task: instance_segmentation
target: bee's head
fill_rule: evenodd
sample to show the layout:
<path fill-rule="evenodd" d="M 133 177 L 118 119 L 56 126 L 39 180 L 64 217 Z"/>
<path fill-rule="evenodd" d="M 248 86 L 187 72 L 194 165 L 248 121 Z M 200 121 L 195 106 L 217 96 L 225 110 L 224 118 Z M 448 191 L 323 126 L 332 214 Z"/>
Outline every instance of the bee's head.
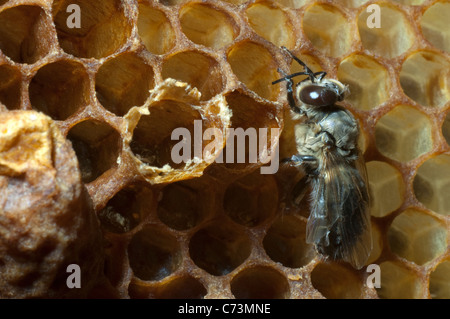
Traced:
<path fill-rule="evenodd" d="M 313 107 L 321 107 L 331 105 L 333 105 L 337 102 L 343 100 L 347 91 L 347 87 L 338 81 L 334 80 L 323 79 L 323 80 L 314 82 L 308 81 L 300 82 L 296 89 L 296 96 L 299 101 L 305 104 L 309 105 Z"/>
<path fill-rule="evenodd" d="M 337 80 L 325 79 L 326 73 L 322 71 L 314 73 L 308 66 L 285 47 L 280 47 L 285 51 L 298 63 L 304 68 L 304 72 L 298 72 L 291 74 L 286 73 L 280 69 L 277 70 L 284 76 L 281 78 L 271 83 L 275 84 L 286 80 L 288 84 L 288 93 L 290 94 L 295 93 L 295 98 L 297 101 L 312 107 L 322 107 L 335 104 L 337 102 L 343 100 L 348 90 L 346 86 Z M 309 77 L 297 83 L 294 93 L 294 86 L 292 78 L 306 74 Z M 291 107 L 295 108 L 298 106 L 291 105 Z"/>

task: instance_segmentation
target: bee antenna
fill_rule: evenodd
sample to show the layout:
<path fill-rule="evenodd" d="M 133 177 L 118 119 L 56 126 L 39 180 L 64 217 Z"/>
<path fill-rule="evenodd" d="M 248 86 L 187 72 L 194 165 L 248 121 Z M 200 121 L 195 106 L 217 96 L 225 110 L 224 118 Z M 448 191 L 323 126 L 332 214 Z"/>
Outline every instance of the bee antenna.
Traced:
<path fill-rule="evenodd" d="M 295 77 L 302 75 L 309 75 L 305 72 L 296 72 L 298 73 L 294 73 L 289 75 L 282 74 L 285 76 L 277 80 L 272 82 L 272 84 L 276 84 L 283 81 L 287 81 Z M 279 69 L 278 71 L 281 73 Z"/>
<path fill-rule="evenodd" d="M 302 74 L 307 75 L 308 75 L 311 81 L 311 82 L 315 83 L 316 78 L 315 75 L 309 67 L 302 61 L 297 57 L 288 49 L 284 46 L 281 46 L 281 48 L 285 51 L 298 63 L 304 68 L 305 72 Z"/>

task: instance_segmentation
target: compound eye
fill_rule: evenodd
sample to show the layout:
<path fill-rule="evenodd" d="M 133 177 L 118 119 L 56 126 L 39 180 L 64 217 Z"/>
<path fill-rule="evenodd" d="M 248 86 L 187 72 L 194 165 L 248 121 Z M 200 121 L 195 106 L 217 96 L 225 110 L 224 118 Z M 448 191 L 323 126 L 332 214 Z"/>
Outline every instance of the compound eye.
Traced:
<path fill-rule="evenodd" d="M 303 88 L 302 88 L 299 95 L 299 99 L 304 103 L 310 105 L 320 107 L 330 105 L 332 105 L 339 100 L 339 97 L 335 91 L 323 86 L 315 85 L 309 85 Z"/>

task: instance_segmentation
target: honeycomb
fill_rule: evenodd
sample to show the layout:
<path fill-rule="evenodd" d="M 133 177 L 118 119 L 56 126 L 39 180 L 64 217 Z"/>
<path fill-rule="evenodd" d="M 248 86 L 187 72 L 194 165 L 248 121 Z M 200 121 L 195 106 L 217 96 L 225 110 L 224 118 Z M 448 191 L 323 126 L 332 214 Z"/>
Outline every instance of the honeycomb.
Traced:
<path fill-rule="evenodd" d="M 79 182 L 89 195 L 91 214 L 97 222 L 88 224 L 102 235 L 83 256 L 101 255 L 105 267 L 91 281 L 88 298 L 450 298 L 450 101 L 450 1 L 442 0 L 357 1 L 267 0 L 192 1 L 188 0 L 0 0 L 0 160 L 20 160 L 29 153 L 11 157 L 5 151 L 6 132 L 14 126 L 19 136 L 33 132 L 36 127 L 22 118 L 44 113 L 47 127 L 56 127 L 73 147 L 66 159 L 75 175 L 65 182 Z M 305 194 L 309 191 L 302 174 L 282 167 L 274 174 L 261 174 L 261 168 L 267 164 L 260 152 L 255 160 L 248 142 L 242 160 L 236 160 L 237 146 L 225 137 L 212 147 L 206 138 L 198 140 L 198 122 L 202 131 L 222 132 L 228 128 L 270 128 L 270 135 L 257 137 L 271 155 L 279 147 L 281 159 L 295 154 L 285 84 L 270 85 L 280 77 L 277 67 L 289 73 L 303 71 L 279 46 L 285 46 L 317 72 L 322 71 L 349 86 L 350 94 L 342 104 L 358 119 L 361 129 L 360 143 L 367 166 L 371 198 L 371 213 L 374 248 L 367 264 L 379 265 L 380 288 L 368 285 L 369 269 L 354 270 L 349 264 L 327 260 L 304 241 L 309 207 Z M 2 282 L 8 281 L 9 292 L 0 291 L 0 297 L 67 297 L 61 286 L 50 294 L 42 291 L 51 280 L 68 274 L 39 264 L 39 254 L 73 254 L 44 244 L 26 265 L 30 275 L 17 281 L 0 274 Z M 171 151 L 178 145 L 171 135 L 178 127 L 194 136 L 183 149 L 189 161 L 174 161 Z M 0 188 L 23 181 L 0 163 Z M 0 273 L 10 273 L 8 254 L 12 241 L 1 241 Z M 0 194 L 0 230 L 11 218 L 5 196 Z M 90 238 L 87 231 L 79 233 L 80 248 Z M 33 187 L 24 183 L 24 194 L 33 195 Z M 30 212 L 37 208 L 31 205 L 21 209 Z M 63 211 L 80 209 L 69 205 Z"/>

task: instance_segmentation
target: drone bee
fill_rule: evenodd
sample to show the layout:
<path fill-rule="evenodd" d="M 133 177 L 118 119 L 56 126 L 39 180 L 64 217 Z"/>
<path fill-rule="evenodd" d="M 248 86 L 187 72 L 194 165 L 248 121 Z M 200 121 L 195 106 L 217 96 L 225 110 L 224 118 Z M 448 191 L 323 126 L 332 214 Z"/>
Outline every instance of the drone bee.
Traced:
<path fill-rule="evenodd" d="M 306 242 L 314 244 L 319 253 L 334 260 L 342 260 L 348 262 L 357 269 L 362 268 L 366 262 L 372 249 L 372 242 L 369 207 L 369 195 L 367 183 L 367 175 L 364 161 L 357 146 L 359 131 L 358 123 L 349 111 L 335 103 L 343 100 L 349 89 L 337 80 L 325 79 L 326 72 L 313 73 L 304 63 L 287 49 L 282 47 L 293 59 L 303 67 L 304 71 L 289 75 L 278 69 L 282 77 L 271 84 L 287 81 L 287 98 L 294 120 L 306 115 L 306 121 L 295 128 L 296 155 L 284 160 L 285 165 L 289 165 L 304 169 L 311 184 L 311 211 L 307 224 Z M 307 78 L 294 86 L 292 78 L 305 74 Z"/>

